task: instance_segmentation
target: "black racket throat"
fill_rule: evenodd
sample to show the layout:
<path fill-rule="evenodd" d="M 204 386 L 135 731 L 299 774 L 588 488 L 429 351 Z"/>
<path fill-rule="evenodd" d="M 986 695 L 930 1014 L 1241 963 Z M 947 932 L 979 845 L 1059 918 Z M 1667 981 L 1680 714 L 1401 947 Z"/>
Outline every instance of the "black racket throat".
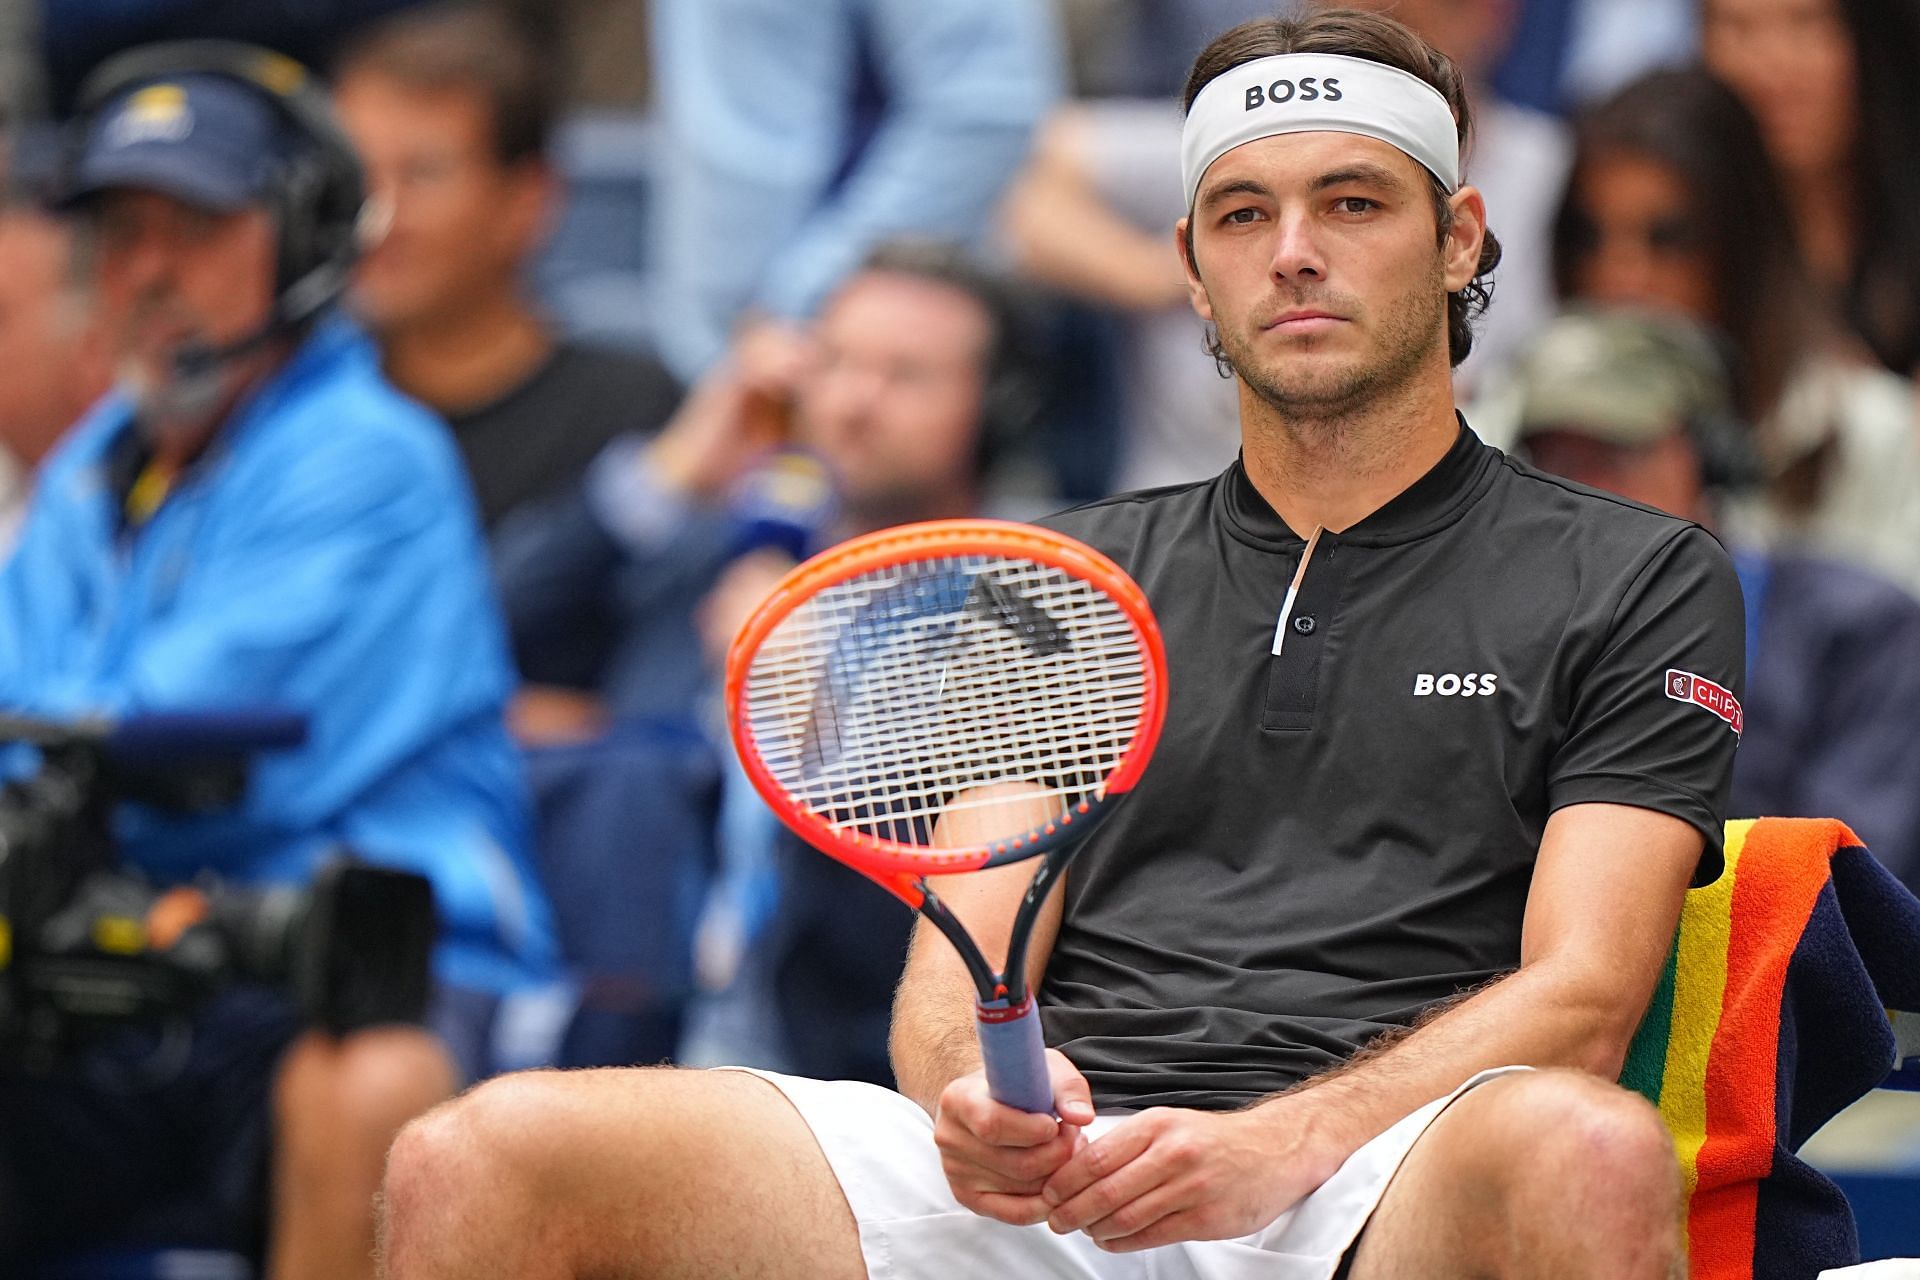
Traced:
<path fill-rule="evenodd" d="M 919 912 L 947 938 L 962 960 L 973 983 L 981 1006 L 1003 1001 L 1020 1002 L 1027 992 L 1028 951 L 1032 932 L 1048 896 L 1083 844 L 1083 840 L 1059 847 L 1044 855 L 1017 911 L 1009 937 L 1005 972 L 997 974 L 959 920 L 922 878 L 916 883 L 923 895 Z"/>

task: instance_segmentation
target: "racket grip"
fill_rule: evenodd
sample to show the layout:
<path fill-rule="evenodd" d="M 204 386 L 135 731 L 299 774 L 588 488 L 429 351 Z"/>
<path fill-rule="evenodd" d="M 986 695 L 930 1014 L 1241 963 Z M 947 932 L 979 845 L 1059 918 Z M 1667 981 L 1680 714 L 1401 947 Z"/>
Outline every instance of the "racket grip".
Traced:
<path fill-rule="evenodd" d="M 1010 998 L 976 1004 L 979 1036 L 989 1091 L 996 1101 L 1028 1112 L 1055 1114 L 1038 1007 L 1029 992 L 1016 1003 Z"/>

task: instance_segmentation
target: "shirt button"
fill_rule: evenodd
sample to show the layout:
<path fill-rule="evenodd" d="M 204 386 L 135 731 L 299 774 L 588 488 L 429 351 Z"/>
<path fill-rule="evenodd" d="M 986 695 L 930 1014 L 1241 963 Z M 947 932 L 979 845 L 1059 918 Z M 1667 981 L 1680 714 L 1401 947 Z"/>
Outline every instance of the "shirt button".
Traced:
<path fill-rule="evenodd" d="M 1315 619 L 1309 615 L 1301 615 L 1294 619 L 1292 625 L 1296 633 L 1303 636 L 1312 634 L 1316 626 Z"/>

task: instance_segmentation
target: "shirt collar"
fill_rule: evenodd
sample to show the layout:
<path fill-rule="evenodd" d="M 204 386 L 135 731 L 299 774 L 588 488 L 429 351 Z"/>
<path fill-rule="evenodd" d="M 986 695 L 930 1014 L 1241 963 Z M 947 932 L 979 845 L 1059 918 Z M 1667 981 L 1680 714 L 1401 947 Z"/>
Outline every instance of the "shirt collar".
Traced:
<path fill-rule="evenodd" d="M 1493 476 L 1500 451 L 1482 443 L 1458 413 L 1459 431 L 1450 449 L 1429 471 L 1378 509 L 1337 536 L 1343 545 L 1384 546 L 1419 540 L 1452 524 L 1484 493 Z M 1297 549 L 1305 540 L 1280 519 L 1246 473 L 1243 459 L 1236 459 L 1223 477 L 1221 506 L 1229 529 L 1241 540 L 1263 549 Z"/>

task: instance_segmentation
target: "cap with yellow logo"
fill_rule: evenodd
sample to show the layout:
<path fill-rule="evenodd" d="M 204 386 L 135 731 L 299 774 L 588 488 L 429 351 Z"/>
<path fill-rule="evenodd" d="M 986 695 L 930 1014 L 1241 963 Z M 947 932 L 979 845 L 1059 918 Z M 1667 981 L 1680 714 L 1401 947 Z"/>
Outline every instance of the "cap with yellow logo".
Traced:
<path fill-rule="evenodd" d="M 92 115 L 64 200 L 70 205 L 111 189 L 152 189 L 209 210 L 229 211 L 262 201 L 285 158 L 289 141 L 279 113 L 263 93 L 225 76 L 195 74 L 141 84 L 114 96 Z"/>

